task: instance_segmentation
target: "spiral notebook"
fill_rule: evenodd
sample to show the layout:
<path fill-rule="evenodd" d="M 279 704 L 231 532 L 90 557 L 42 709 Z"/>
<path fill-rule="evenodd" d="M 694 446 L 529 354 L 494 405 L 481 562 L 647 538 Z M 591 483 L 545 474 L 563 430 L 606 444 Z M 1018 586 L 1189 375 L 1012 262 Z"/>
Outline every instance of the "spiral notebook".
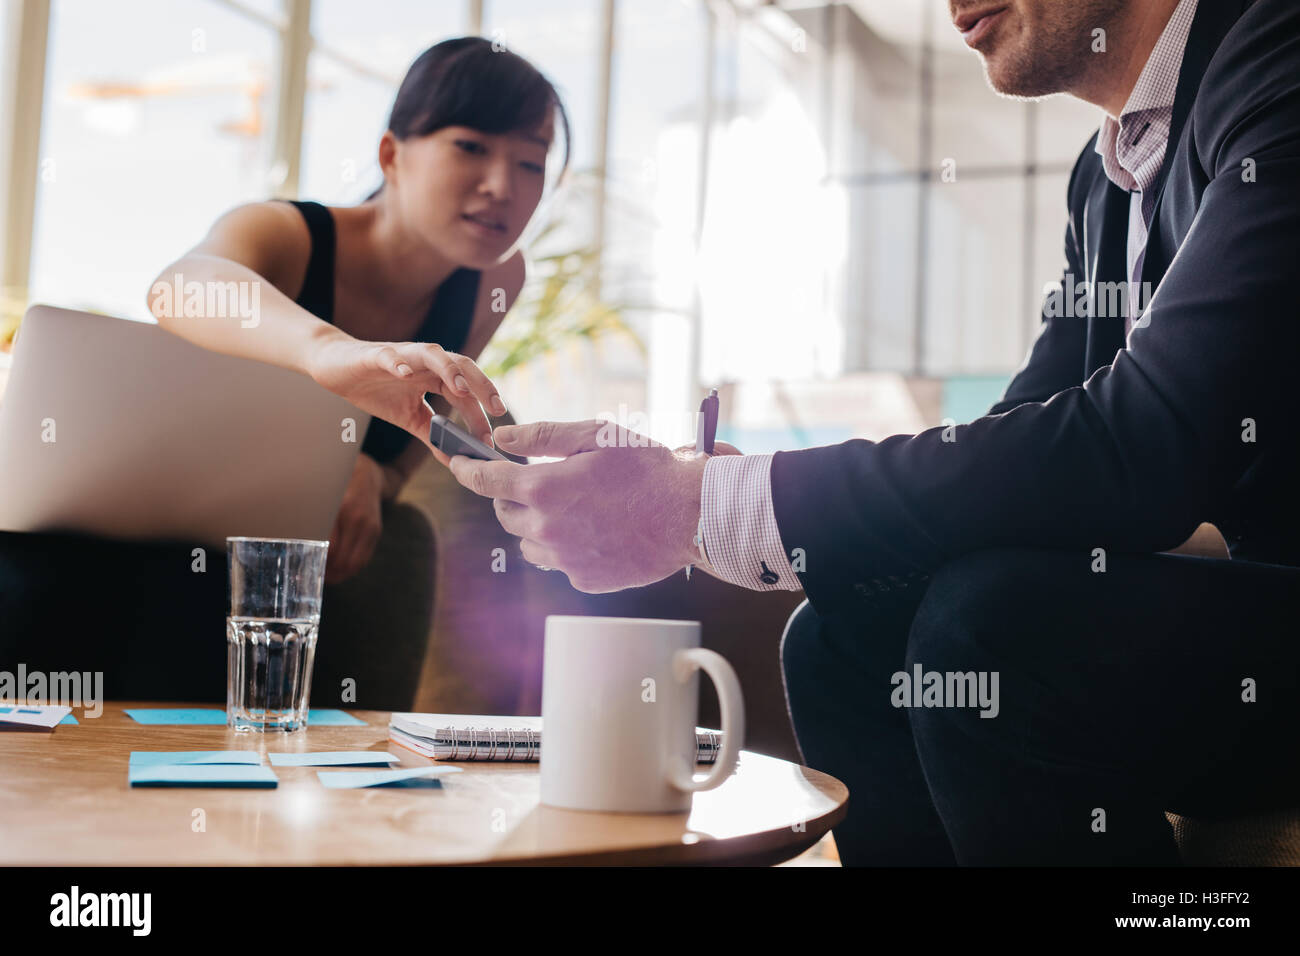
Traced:
<path fill-rule="evenodd" d="M 394 743 L 436 760 L 468 761 L 484 760 L 503 761 L 540 761 L 543 718 L 534 716 L 524 717 L 415 713 L 393 713 L 389 723 L 389 739 Z M 722 731 L 696 727 L 697 763 L 711 764 L 716 761 L 722 742 Z"/>

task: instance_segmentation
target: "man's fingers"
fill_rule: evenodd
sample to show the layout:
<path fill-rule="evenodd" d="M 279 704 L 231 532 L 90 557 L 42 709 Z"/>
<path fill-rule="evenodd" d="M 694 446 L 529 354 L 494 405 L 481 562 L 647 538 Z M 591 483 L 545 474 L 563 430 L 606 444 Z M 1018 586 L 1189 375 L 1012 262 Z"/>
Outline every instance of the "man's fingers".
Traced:
<path fill-rule="evenodd" d="M 526 482 L 527 466 L 507 461 L 482 461 L 462 455 L 457 455 L 451 458 L 449 465 L 451 472 L 458 482 L 476 494 L 484 497 L 502 498 L 524 504 L 532 504 L 531 491 Z"/>
<path fill-rule="evenodd" d="M 542 526 L 542 514 L 537 510 L 515 501 L 509 501 L 505 498 L 498 498 L 493 500 L 493 511 L 497 512 L 497 519 L 501 527 L 513 536 L 521 538 L 529 537 L 536 541 L 541 536 Z"/>
<path fill-rule="evenodd" d="M 500 426 L 495 431 L 494 436 L 498 445 L 504 450 L 516 455 L 563 458 L 600 447 L 602 429 L 609 429 L 611 434 L 615 426 L 608 422 L 591 420 L 580 422 L 557 422 L 541 421 L 518 425 Z"/>
<path fill-rule="evenodd" d="M 524 537 L 523 518 L 526 507 L 515 501 L 507 501 L 503 498 L 494 498 L 490 508 L 497 513 L 497 521 L 507 532 L 516 537 Z"/>
<path fill-rule="evenodd" d="M 534 565 L 544 569 L 553 570 L 558 569 L 559 557 L 551 548 L 530 539 L 522 539 L 521 544 L 521 553 L 525 560 Z"/>

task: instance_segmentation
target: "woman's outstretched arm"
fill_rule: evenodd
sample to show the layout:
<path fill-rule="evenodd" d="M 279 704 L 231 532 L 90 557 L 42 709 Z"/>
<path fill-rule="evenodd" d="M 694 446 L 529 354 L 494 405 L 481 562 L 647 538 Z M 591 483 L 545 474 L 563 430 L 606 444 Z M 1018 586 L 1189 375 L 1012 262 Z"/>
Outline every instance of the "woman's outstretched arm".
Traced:
<path fill-rule="evenodd" d="M 444 465 L 447 457 L 428 444 L 430 414 L 423 401 L 426 391 L 443 396 L 462 416 L 472 433 L 490 440 L 490 426 L 483 409 L 502 415 L 506 408 L 494 385 L 468 357 L 448 352 L 433 343 L 360 341 L 295 304 L 280 288 L 293 270 L 302 271 L 309 255 L 309 236 L 292 221 L 293 207 L 273 202 L 238 207 L 222 216 L 202 242 L 162 272 L 149 290 L 148 305 L 162 327 L 204 348 L 301 372 L 361 409 L 401 427 L 422 441 Z"/>
<path fill-rule="evenodd" d="M 291 300 L 281 289 L 295 267 L 300 273 L 310 253 L 310 240 L 292 218 L 298 212 L 286 204 L 268 202 L 239 206 L 222 215 L 199 244 L 162 270 L 150 287 L 147 302 L 151 312 L 163 328 L 207 349 L 235 356 L 253 359 L 307 374 L 309 358 L 324 341 L 350 339 L 345 332 L 318 318 Z"/>

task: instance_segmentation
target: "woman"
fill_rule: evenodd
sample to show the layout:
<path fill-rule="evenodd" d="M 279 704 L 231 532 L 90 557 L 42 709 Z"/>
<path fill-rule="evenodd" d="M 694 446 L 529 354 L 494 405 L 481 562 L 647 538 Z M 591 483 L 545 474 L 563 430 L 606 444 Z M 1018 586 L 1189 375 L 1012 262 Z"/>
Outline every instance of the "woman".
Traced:
<path fill-rule="evenodd" d="M 429 447 L 425 392 L 433 392 L 462 415 L 474 433 L 491 440 L 486 416 L 506 412 L 497 391 L 474 363 L 525 281 L 522 257 L 512 249 L 539 202 L 558 114 L 568 155 L 568 120 L 553 86 L 527 62 L 476 37 L 438 43 L 417 58 L 401 85 L 378 152 L 385 183 L 360 206 L 327 208 L 315 203 L 262 202 L 241 206 L 223 215 L 195 248 L 160 273 L 163 280 L 258 283 L 260 314 L 248 328 L 240 318 L 168 316 L 161 295 L 148 298 L 161 326 L 204 347 L 301 371 L 374 416 L 331 534 L 327 581 L 341 581 L 368 562 L 380 534 L 380 500 L 393 497 Z M 0 545 L 0 661 L 23 662 L 29 672 L 102 671 L 108 699 L 221 700 L 225 682 L 225 642 L 195 639 L 189 622 L 218 622 L 225 616 L 225 573 L 195 574 L 189 543 L 124 541 L 80 534 L 4 533 Z M 384 689 L 364 681 L 368 706 L 409 710 L 419 673 L 409 660 L 395 660 Z M 358 650 L 323 640 L 317 658 L 318 677 L 329 654 L 357 656 Z M 83 613 L 67 613 L 70 598 Z"/>
<path fill-rule="evenodd" d="M 331 533 L 326 582 L 342 581 L 368 563 L 381 533 L 381 500 L 394 497 L 429 449 L 445 464 L 445 456 L 427 444 L 429 413 L 422 402 L 425 392 L 435 392 L 490 444 L 490 425 L 481 408 L 500 416 L 507 410 L 494 387 L 473 362 L 492 336 L 524 283 L 524 262 L 514 246 L 540 202 L 557 113 L 563 128 L 567 168 L 569 131 L 566 113 L 552 84 L 525 60 L 478 37 L 439 42 L 416 58 L 399 89 L 378 155 L 385 183 L 360 206 L 328 208 L 312 202 L 269 201 L 240 206 L 223 215 L 194 249 L 161 271 L 160 283 L 180 272 L 186 282 L 261 282 L 261 319 L 249 329 L 241 319 L 166 315 L 161 295 L 149 303 L 162 326 L 206 348 L 299 370 L 374 416 Z"/>

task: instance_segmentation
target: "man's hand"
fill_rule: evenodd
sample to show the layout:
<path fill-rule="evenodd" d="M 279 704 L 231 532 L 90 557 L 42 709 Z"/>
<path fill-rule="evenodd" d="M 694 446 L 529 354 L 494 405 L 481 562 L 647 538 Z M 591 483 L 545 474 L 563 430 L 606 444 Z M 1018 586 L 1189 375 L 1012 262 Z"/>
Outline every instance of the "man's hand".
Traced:
<path fill-rule="evenodd" d="M 325 583 L 334 584 L 350 577 L 366 565 L 372 558 L 382 530 L 382 517 L 381 504 L 385 481 L 384 467 L 368 455 L 359 454 L 331 533 L 325 578 Z"/>
<path fill-rule="evenodd" d="M 739 455 L 744 454 L 738 449 L 729 443 L 721 441 L 715 441 L 713 456 L 726 455 Z M 675 450 L 680 455 L 693 456 L 695 453 L 695 443 L 681 447 Z"/>
<path fill-rule="evenodd" d="M 706 459 L 679 454 L 610 422 L 588 421 L 565 423 L 542 422 L 497 428 L 494 437 L 500 450 L 522 456 L 559 457 L 563 461 L 522 465 L 511 462 L 484 462 L 457 455 L 450 462 L 452 473 L 461 484 L 483 497 L 492 497 L 501 527 L 520 538 L 523 557 L 531 563 L 563 571 L 576 589 L 592 594 L 651 584 L 699 560 L 693 541 L 699 519 L 702 478 Z"/>

